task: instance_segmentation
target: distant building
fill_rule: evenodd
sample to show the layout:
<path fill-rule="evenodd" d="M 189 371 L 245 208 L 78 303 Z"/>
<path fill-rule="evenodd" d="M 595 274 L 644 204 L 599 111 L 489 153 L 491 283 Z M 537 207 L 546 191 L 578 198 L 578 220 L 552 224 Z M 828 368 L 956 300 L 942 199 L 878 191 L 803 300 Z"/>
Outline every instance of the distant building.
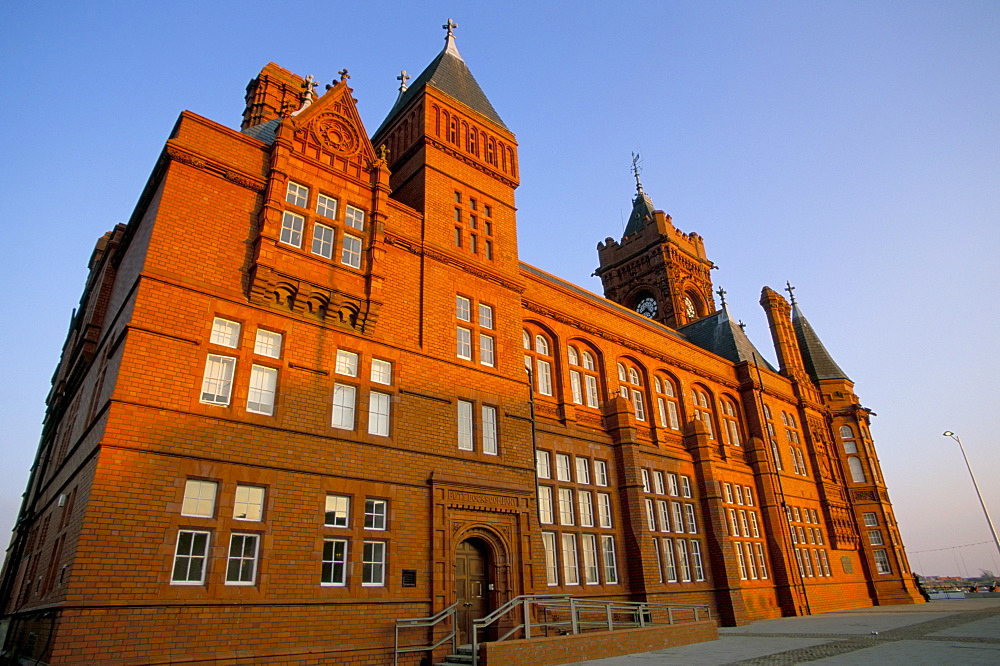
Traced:
<path fill-rule="evenodd" d="M 519 261 L 514 193 L 519 181 L 517 143 L 463 62 L 450 31 L 445 48 L 406 90 L 369 141 L 345 74 L 318 97 L 311 82 L 269 63 L 248 86 L 242 127 L 238 132 L 189 112 L 182 112 L 130 220 L 101 237 L 55 374 L 44 430 L 3 572 L 5 653 L 51 663 L 155 663 L 247 659 L 256 663 L 389 663 L 395 618 L 430 615 L 458 601 L 463 640 L 470 622 L 518 595 L 556 592 L 595 598 L 707 604 L 723 624 L 867 605 L 919 602 L 868 429 L 869 414 L 796 305 L 767 287 L 761 294 L 781 368 L 769 365 L 715 297 L 705 245 L 698 234 L 680 232 L 639 186 L 625 235 L 598 245 L 605 299 Z"/>

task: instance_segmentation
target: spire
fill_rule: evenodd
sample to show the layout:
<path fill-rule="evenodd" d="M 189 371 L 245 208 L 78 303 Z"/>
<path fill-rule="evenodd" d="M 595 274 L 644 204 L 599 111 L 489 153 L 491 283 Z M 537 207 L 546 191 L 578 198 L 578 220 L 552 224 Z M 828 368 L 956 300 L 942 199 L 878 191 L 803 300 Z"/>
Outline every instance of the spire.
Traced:
<path fill-rule="evenodd" d="M 806 371 L 814 381 L 829 379 L 850 379 L 833 359 L 798 307 L 793 294 L 792 303 L 792 322 Z M 794 286 L 788 285 L 789 290 L 794 290 Z"/>
<path fill-rule="evenodd" d="M 426 86 L 430 86 L 450 96 L 492 122 L 504 129 L 508 129 L 478 84 L 458 50 L 455 41 L 454 30 L 458 25 L 450 19 L 441 27 L 447 30 L 445 47 L 410 86 L 403 91 L 385 119 L 373 136 L 377 136 L 391 125 L 393 121 Z"/>
<path fill-rule="evenodd" d="M 645 193 L 641 183 L 640 175 L 641 169 L 639 165 L 640 159 L 640 154 L 632 152 L 632 169 L 636 182 L 637 193 L 633 203 L 633 208 L 623 233 L 623 237 L 627 237 L 641 229 L 647 218 L 652 219 L 654 216 L 654 206 L 649 196 Z"/>

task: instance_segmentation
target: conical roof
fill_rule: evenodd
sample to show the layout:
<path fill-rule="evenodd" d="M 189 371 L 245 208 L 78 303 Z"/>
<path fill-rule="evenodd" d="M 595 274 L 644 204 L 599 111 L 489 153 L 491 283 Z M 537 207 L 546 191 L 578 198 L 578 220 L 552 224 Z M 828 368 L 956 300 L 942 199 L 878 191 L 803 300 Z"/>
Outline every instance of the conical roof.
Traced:
<path fill-rule="evenodd" d="M 373 136 L 377 136 L 390 125 L 392 120 L 414 100 L 422 89 L 428 85 L 452 97 L 501 127 L 508 129 L 478 84 L 456 47 L 454 36 L 450 34 L 446 37 L 446 46 L 416 79 L 413 84 L 401 94 L 385 119 Z"/>
<path fill-rule="evenodd" d="M 797 304 L 792 303 L 792 321 L 806 370 L 814 381 L 826 379 L 850 379 L 834 360 L 800 310 Z"/>
<path fill-rule="evenodd" d="M 776 370 L 760 353 L 746 335 L 742 328 L 729 317 L 728 306 L 724 305 L 719 311 L 677 329 L 692 343 L 734 363 L 747 362 L 760 364 L 772 372 Z"/>
<path fill-rule="evenodd" d="M 633 202 L 633 208 L 624 232 L 622 237 L 626 237 L 640 230 L 644 224 L 646 218 L 653 219 L 654 215 L 654 208 L 653 203 L 648 195 L 640 188 Z"/>

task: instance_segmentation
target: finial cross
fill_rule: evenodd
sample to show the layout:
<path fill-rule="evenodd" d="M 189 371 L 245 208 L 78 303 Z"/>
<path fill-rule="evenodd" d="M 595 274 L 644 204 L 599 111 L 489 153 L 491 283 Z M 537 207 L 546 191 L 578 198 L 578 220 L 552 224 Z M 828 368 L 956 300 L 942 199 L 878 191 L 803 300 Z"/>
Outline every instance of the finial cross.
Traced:
<path fill-rule="evenodd" d="M 641 184 L 640 175 L 641 169 L 639 165 L 640 159 L 640 154 L 633 152 L 632 155 L 632 168 L 633 174 L 636 180 L 637 188 L 637 192 L 641 194 L 644 192 Z"/>
<path fill-rule="evenodd" d="M 454 38 L 454 29 L 458 27 L 458 24 L 454 22 L 451 18 L 448 18 L 447 23 L 441 27 L 447 30 L 447 34 L 446 38 Z"/>
<path fill-rule="evenodd" d="M 791 304 L 794 305 L 797 303 L 794 294 L 794 290 L 797 288 L 790 284 L 790 281 L 786 281 L 786 285 L 785 291 L 789 292 Z"/>
<path fill-rule="evenodd" d="M 725 296 L 727 292 L 721 287 L 715 292 L 720 296 L 721 304 L 724 308 L 726 305 L 726 301 Z"/>
<path fill-rule="evenodd" d="M 401 75 L 395 78 L 401 82 L 399 89 L 400 92 L 407 90 L 407 81 L 412 78 L 405 69 L 401 71 Z"/>
<path fill-rule="evenodd" d="M 341 78 L 341 81 L 343 81 L 351 78 L 346 67 L 338 72 Z"/>

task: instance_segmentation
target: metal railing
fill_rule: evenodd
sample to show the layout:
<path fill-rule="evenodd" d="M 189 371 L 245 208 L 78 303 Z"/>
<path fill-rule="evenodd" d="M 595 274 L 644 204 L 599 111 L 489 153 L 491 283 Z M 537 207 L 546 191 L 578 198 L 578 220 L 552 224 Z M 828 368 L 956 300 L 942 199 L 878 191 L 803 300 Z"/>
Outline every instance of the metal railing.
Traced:
<path fill-rule="evenodd" d="M 522 595 L 509 601 L 485 617 L 473 621 L 471 633 L 473 664 L 478 664 L 478 650 L 480 642 L 480 632 L 502 621 L 511 625 L 492 641 L 503 641 L 519 633 L 518 638 L 528 639 L 540 635 L 548 636 L 551 629 L 558 635 L 578 634 L 588 631 L 610 631 L 655 625 L 669 625 L 712 618 L 710 607 L 706 605 L 685 605 L 575 598 L 568 595 Z"/>
<path fill-rule="evenodd" d="M 457 649 L 457 627 L 455 618 L 458 601 L 433 616 L 413 618 L 404 618 L 395 620 L 394 637 L 394 649 L 393 662 L 394 666 L 398 666 L 398 659 L 400 654 L 404 653 L 434 650 L 451 639 L 453 654 Z M 433 627 L 447 619 L 450 619 L 450 629 L 449 633 L 430 645 L 409 646 L 399 647 L 399 641 L 400 629 L 416 627 Z"/>

